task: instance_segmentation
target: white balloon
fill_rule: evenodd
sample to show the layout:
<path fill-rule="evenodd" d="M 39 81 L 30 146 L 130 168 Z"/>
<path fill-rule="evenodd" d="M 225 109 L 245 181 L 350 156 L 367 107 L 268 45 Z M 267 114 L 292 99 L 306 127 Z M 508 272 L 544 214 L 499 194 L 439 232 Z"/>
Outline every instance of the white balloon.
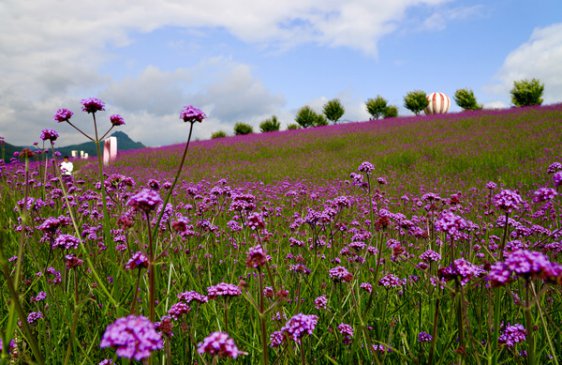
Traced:
<path fill-rule="evenodd" d="M 435 92 L 428 95 L 427 96 L 429 103 L 427 107 L 424 111 L 426 115 L 435 114 L 443 114 L 447 113 L 450 107 L 450 98 L 444 93 L 439 92 Z"/>

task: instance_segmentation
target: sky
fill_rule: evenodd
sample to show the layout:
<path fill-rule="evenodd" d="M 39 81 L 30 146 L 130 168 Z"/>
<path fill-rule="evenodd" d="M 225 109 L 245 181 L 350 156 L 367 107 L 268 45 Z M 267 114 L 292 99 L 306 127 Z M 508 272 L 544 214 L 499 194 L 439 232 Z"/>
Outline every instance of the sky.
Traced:
<path fill-rule="evenodd" d="M 0 134 L 8 143 L 27 146 L 38 141 L 42 129 L 56 129 L 60 136 L 56 143 L 61 146 L 85 142 L 85 138 L 65 123 L 57 124 L 53 119 L 56 110 L 63 107 L 74 111 L 73 123 L 89 134 L 93 133 L 92 117 L 81 111 L 80 99 L 96 96 L 106 102 L 106 110 L 96 114 L 101 134 L 110 126 L 109 116 L 117 113 L 125 118 L 126 124 L 119 129 L 148 146 L 161 146 L 185 142 L 189 128 L 178 118 L 183 105 L 193 105 L 203 110 L 209 117 L 194 129 L 195 139 L 207 139 L 218 129 L 232 135 L 235 122 L 250 123 L 257 132 L 262 121 L 276 114 L 285 130 L 302 106 L 309 105 L 319 113 L 327 101 L 338 97 L 345 109 L 343 122 L 368 120 L 365 101 L 379 95 L 398 107 L 400 115 L 411 115 L 403 106 L 403 96 L 410 91 L 443 92 L 452 97 L 459 88 L 473 89 L 479 103 L 489 108 L 511 107 L 510 91 L 515 80 L 537 78 L 544 83 L 544 104 L 562 103 L 562 0 L 464 0 L 174 0 L 40 0 L 34 1 L 0 0 Z M 460 111 L 453 101 L 451 111 Z"/>

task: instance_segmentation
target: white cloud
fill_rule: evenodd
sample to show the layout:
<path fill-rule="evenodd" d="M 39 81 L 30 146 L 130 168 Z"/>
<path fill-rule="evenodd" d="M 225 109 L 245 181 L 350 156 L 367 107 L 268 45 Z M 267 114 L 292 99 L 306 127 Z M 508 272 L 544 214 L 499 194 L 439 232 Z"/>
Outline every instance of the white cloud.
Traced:
<path fill-rule="evenodd" d="M 114 81 L 102 68 L 115 60 L 109 49 L 134 43 L 134 33 L 147 33 L 163 27 L 204 30 L 211 28 L 222 28 L 244 41 L 284 48 L 311 43 L 329 46 L 344 46 L 375 55 L 378 41 L 398 27 L 408 9 L 418 6 L 437 6 L 448 0 L 352 0 L 348 1 L 326 0 L 296 0 L 274 1 L 242 0 L 194 0 L 187 2 L 172 0 L 139 0 L 134 2 L 106 0 L 51 0 L 37 1 L 3 0 L 0 4 L 0 66 L 3 77 L 0 87 L 0 131 L 9 143 L 27 144 L 45 128 L 53 128 L 52 114 L 61 106 L 70 107 L 77 112 L 79 98 L 96 95 L 105 97 L 113 112 L 129 113 L 127 129 L 136 117 L 149 131 L 148 123 L 157 123 L 168 116 L 167 111 L 180 103 L 182 97 L 191 97 L 206 104 L 219 125 L 225 125 L 235 118 L 259 118 L 268 116 L 284 105 L 284 97 L 271 91 L 252 75 L 247 65 L 235 65 L 226 70 L 223 82 L 215 79 L 199 90 L 189 90 L 183 85 L 197 79 L 190 69 L 165 70 L 160 66 L 141 65 L 145 70 L 138 75 Z M 158 143 L 172 141 L 175 135 L 164 135 L 166 129 L 157 129 Z M 135 132 L 138 140 L 145 132 Z M 80 137 L 68 143 L 82 142 Z M 78 135 L 69 132 L 70 139 Z"/>
<path fill-rule="evenodd" d="M 424 20 L 422 24 L 422 29 L 431 30 L 442 30 L 446 28 L 447 24 L 453 21 L 458 21 L 476 17 L 481 17 L 486 16 L 487 10 L 483 5 L 471 5 L 473 6 L 468 6 L 443 9 L 438 9 L 432 13 L 429 17 Z"/>
<path fill-rule="evenodd" d="M 521 45 L 507 56 L 501 68 L 497 74 L 498 82 L 488 87 L 488 91 L 493 94 L 500 95 L 506 95 L 506 99 L 509 99 L 509 93 L 513 86 L 513 82 L 518 80 L 536 78 L 542 81 L 545 85 L 544 94 L 544 102 L 549 103 L 562 102 L 562 23 L 557 23 L 547 27 L 535 29 L 532 34 L 529 40 Z"/>

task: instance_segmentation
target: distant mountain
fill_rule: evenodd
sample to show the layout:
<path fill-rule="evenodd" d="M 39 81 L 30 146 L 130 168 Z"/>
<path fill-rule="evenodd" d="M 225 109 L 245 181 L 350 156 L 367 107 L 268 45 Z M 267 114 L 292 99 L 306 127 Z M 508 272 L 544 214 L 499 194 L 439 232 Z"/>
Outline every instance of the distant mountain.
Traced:
<path fill-rule="evenodd" d="M 83 151 L 91 157 L 97 155 L 95 143 L 91 142 L 86 142 L 86 143 L 70 145 L 62 147 L 57 146 L 54 148 L 63 155 L 71 155 L 71 151 L 75 150 L 79 152 Z M 145 148 L 146 146 L 140 142 L 134 142 L 125 132 L 117 131 L 110 135 L 117 138 L 117 146 L 118 150 L 128 150 Z M 15 146 L 5 142 L 4 149 L 5 147 L 5 160 L 8 161 L 12 157 L 14 152 L 20 151 L 27 146 Z M 28 147 L 26 148 L 34 149 L 34 147 Z"/>

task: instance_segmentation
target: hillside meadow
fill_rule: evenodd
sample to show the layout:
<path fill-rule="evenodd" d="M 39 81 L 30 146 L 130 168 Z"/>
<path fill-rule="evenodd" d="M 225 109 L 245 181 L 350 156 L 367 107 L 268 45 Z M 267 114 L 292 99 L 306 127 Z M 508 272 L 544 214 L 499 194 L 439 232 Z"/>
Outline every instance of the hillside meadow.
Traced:
<path fill-rule="evenodd" d="M 74 178 L 63 178 L 56 166 L 60 161 L 49 153 L 36 156 L 21 152 L 20 159 L 0 167 L 0 262 L 2 273 L 0 304 L 0 364 L 9 364 L 353 364 L 559 364 L 562 356 L 562 266 L 561 262 L 562 104 L 540 107 L 389 119 L 309 129 L 191 142 L 184 161 L 185 144 L 123 152 L 113 164 L 103 168 L 94 160 L 76 160 Z M 201 111 L 188 105 L 182 112 L 187 134 L 190 128 L 206 128 Z M 98 99 L 85 99 L 91 114 L 103 112 Z M 72 113 L 59 109 L 62 122 L 70 120 Z"/>

